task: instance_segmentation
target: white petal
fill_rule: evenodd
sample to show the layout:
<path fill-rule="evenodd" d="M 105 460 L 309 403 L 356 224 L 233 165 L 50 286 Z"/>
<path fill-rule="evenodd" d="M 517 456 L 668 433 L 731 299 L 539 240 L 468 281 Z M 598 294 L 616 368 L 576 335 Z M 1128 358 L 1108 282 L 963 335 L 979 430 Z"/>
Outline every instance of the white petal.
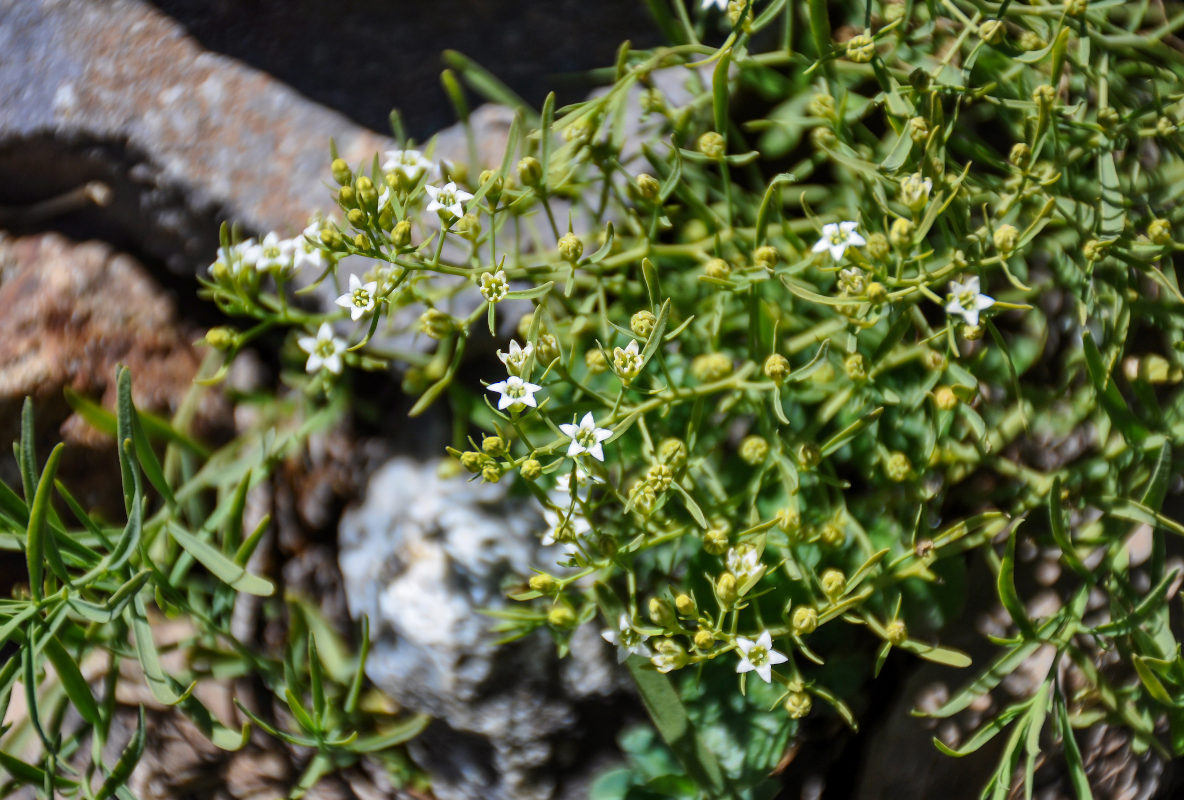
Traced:
<path fill-rule="evenodd" d="M 832 245 L 829 248 L 832 259 L 836 261 L 840 260 L 845 252 L 847 245 L 845 243 Z"/>
<path fill-rule="evenodd" d="M 957 299 L 952 299 L 946 304 L 945 309 L 946 312 L 951 315 L 956 315 L 961 316 L 964 312 L 964 310 L 960 303 Z"/>
<path fill-rule="evenodd" d="M 332 374 L 340 374 L 342 371 L 342 360 L 340 354 L 334 353 L 325 360 L 325 366 Z"/>
<path fill-rule="evenodd" d="M 530 394 L 526 394 L 517 401 L 527 406 L 537 408 L 537 402 L 535 398 Z"/>
<path fill-rule="evenodd" d="M 594 431 L 595 440 L 599 443 L 611 438 L 613 434 L 611 430 L 600 428 L 596 428 Z"/>
<path fill-rule="evenodd" d="M 737 648 L 744 653 L 746 658 L 748 654 L 757 643 L 744 637 L 737 637 L 736 642 Z"/>
<path fill-rule="evenodd" d="M 983 294 L 978 294 L 974 300 L 974 307 L 978 310 L 984 310 L 993 306 L 996 302 L 994 298 Z"/>
<path fill-rule="evenodd" d="M 824 237 L 819 239 L 812 248 L 812 252 L 819 253 L 826 251 L 830 247 L 828 239 Z"/>
<path fill-rule="evenodd" d="M 486 387 L 488 391 L 500 392 L 504 392 L 507 387 L 508 381 L 504 380 L 499 382 L 491 384 Z"/>
<path fill-rule="evenodd" d="M 311 352 L 306 363 L 306 372 L 311 373 L 315 373 L 321 369 L 323 362 L 322 358 L 318 355 Z"/>
<path fill-rule="evenodd" d="M 318 341 L 323 341 L 332 339 L 332 329 L 328 322 L 323 322 L 318 329 L 316 337 Z"/>
<path fill-rule="evenodd" d="M 862 246 L 866 244 L 866 240 L 859 234 L 854 232 L 848 234 L 847 242 L 849 246 Z"/>
<path fill-rule="evenodd" d="M 767 662 L 756 668 L 758 675 L 767 683 L 771 683 L 771 667 Z"/>
<path fill-rule="evenodd" d="M 980 313 L 977 308 L 972 308 L 968 309 L 963 309 L 962 316 L 966 323 L 971 326 L 977 326 L 979 322 Z"/>
<path fill-rule="evenodd" d="M 981 285 L 979 277 L 976 275 L 971 275 L 962 285 L 962 290 L 968 292 L 976 294 L 980 292 Z"/>
<path fill-rule="evenodd" d="M 771 633 L 766 630 L 761 633 L 756 642 L 757 646 L 765 648 L 766 650 L 770 650 L 772 646 Z"/>
<path fill-rule="evenodd" d="M 299 337 L 298 342 L 299 347 L 307 353 L 312 353 L 315 351 L 317 344 L 317 338 L 309 336 L 305 336 L 303 337 Z"/>
<path fill-rule="evenodd" d="M 351 293 L 362 287 L 362 285 L 360 280 L 356 274 L 350 274 L 349 279 L 349 288 Z"/>
<path fill-rule="evenodd" d="M 506 394 L 502 394 L 499 399 L 498 404 L 498 410 L 504 410 L 515 403 L 515 399 Z"/>
<path fill-rule="evenodd" d="M 854 221 L 843 221 L 838 224 L 839 231 L 844 235 L 849 237 L 855 230 L 858 226 L 858 223 Z"/>
<path fill-rule="evenodd" d="M 748 660 L 745 656 L 736 667 L 736 673 L 746 673 L 752 671 L 757 668 Z"/>
<path fill-rule="evenodd" d="M 596 443 L 587 451 L 592 457 L 599 461 L 604 461 L 603 447 L 600 443 Z"/>
<path fill-rule="evenodd" d="M 592 412 L 587 412 L 583 418 L 581 419 L 579 427 L 582 429 L 595 429 L 595 421 Z"/>
<path fill-rule="evenodd" d="M 563 434 L 573 438 L 580 430 L 578 425 L 565 423 L 558 426 Z"/>
<path fill-rule="evenodd" d="M 784 663 L 789 660 L 786 656 L 775 650 L 770 650 L 768 653 L 768 664 L 777 664 Z"/>
<path fill-rule="evenodd" d="M 359 320 L 368 309 L 362 308 L 355 305 L 351 310 L 351 320 L 355 322 Z"/>
<path fill-rule="evenodd" d="M 573 438 L 566 455 L 569 457 L 574 457 L 586 451 L 581 444 Z"/>

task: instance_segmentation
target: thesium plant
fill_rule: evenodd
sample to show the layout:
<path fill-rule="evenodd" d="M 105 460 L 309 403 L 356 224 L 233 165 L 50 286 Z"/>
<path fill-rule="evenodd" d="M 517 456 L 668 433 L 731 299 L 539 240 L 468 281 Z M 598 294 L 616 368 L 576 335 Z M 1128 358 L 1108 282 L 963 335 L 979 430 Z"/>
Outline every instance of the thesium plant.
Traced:
<path fill-rule="evenodd" d="M 396 131 L 401 147 L 360 165 L 331 160 L 337 210 L 294 239 L 235 240 L 228 229 L 204 292 L 243 327 L 209 332 L 226 363 L 264 332 L 288 328 L 290 380 L 331 403 L 349 390 L 351 370 L 400 367 L 416 413 L 446 403 L 456 419 L 455 468 L 535 496 L 556 559 L 508 590 L 518 602 L 496 625 L 507 640 L 546 628 L 562 652 L 575 626 L 595 625 L 618 651 L 673 759 L 665 772 L 633 766 L 603 777 L 595 797 L 775 797 L 774 768 L 813 716 L 836 715 L 857 728 L 852 703 L 894 650 L 945 666 L 952 691 L 931 717 L 989 708 L 976 732 L 937 747 L 962 757 L 993 741 L 998 764 L 982 792 L 987 797 L 1031 796 L 1037 770 L 1053 770 L 1079 798 L 1092 793 L 1078 738 L 1093 725 L 1123 726 L 1136 753 L 1184 755 L 1184 662 L 1179 655 L 1181 561 L 1179 502 L 1184 445 L 1184 299 L 1175 270 L 1184 176 L 1178 120 L 1184 119 L 1184 4 L 1178 2 L 933 0 L 900 2 L 648 1 L 669 44 L 648 51 L 621 45 L 607 90 L 567 107 L 529 108 L 482 68 L 451 52 L 443 83 L 464 123 L 469 109 L 461 84 L 518 112 L 500 164 L 440 160 Z M 994 604 L 1000 610 L 985 661 L 944 644 L 953 623 L 966 629 Z M 991 693 L 1020 666 L 1039 671 L 1019 699 Z M 305 297 L 326 282 L 336 303 L 314 311 Z M 415 331 L 426 348 L 393 350 L 392 334 Z M 970 597 L 970 574 L 989 575 L 990 595 Z"/>

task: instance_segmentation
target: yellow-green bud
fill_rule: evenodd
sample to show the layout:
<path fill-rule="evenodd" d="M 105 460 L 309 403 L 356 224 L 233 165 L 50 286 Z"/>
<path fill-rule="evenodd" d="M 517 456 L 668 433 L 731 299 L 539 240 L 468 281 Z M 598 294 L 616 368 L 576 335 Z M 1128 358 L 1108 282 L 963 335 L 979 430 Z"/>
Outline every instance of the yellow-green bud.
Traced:
<path fill-rule="evenodd" d="M 1121 123 L 1121 118 L 1119 112 L 1113 107 L 1108 106 L 1103 108 L 1098 109 L 1096 118 L 1099 126 L 1108 134 L 1112 134 L 1114 130 Z"/>
<path fill-rule="evenodd" d="M 321 242 L 331 249 L 340 249 L 344 243 L 340 233 L 335 228 L 323 228 L 320 233 L 320 237 Z"/>
<path fill-rule="evenodd" d="M 789 693 L 785 702 L 785 708 L 788 715 L 791 719 L 797 720 L 806 717 L 812 709 L 812 699 L 809 694 L 803 691 L 795 691 Z"/>
<path fill-rule="evenodd" d="M 638 175 L 635 181 L 639 195 L 650 202 L 654 202 L 659 198 L 661 187 L 660 182 L 653 176 L 646 173 L 643 173 Z"/>
<path fill-rule="evenodd" d="M 547 619 L 549 625 L 556 628 L 568 628 L 573 626 L 577 623 L 577 618 L 573 610 L 569 607 L 565 605 L 556 605 L 548 612 Z"/>
<path fill-rule="evenodd" d="M 838 141 L 838 137 L 831 128 L 820 125 L 813 128 L 810 135 L 812 144 L 819 149 L 826 150 L 834 147 Z"/>
<path fill-rule="evenodd" d="M 701 651 L 708 651 L 713 647 L 715 640 L 714 634 L 710 631 L 705 629 L 700 629 L 694 634 L 693 641 L 695 648 Z"/>
<path fill-rule="evenodd" d="M 653 330 L 656 323 L 656 317 L 650 310 L 640 310 L 633 314 L 630 320 L 630 327 L 633 333 L 641 339 L 648 339 Z"/>
<path fill-rule="evenodd" d="M 499 436 L 487 436 L 483 438 L 481 445 L 484 452 L 489 455 L 495 457 L 500 457 L 505 455 L 507 451 L 506 442 Z"/>
<path fill-rule="evenodd" d="M 770 271 L 774 269 L 777 265 L 779 260 L 779 252 L 775 247 L 768 245 L 764 245 L 755 250 L 753 256 L 753 260 L 756 265 Z"/>
<path fill-rule="evenodd" d="M 847 41 L 846 53 L 848 58 L 852 61 L 858 63 L 867 63 L 871 61 L 876 53 L 875 41 L 869 36 L 865 34 L 858 34 Z"/>
<path fill-rule="evenodd" d="M 723 379 L 732 372 L 733 364 L 731 357 L 721 353 L 709 353 L 699 355 L 693 359 L 690 368 L 692 376 L 700 383 L 707 383 Z"/>
<path fill-rule="evenodd" d="M 517 166 L 517 172 L 519 180 L 524 186 L 535 187 L 541 183 L 542 179 L 542 167 L 540 162 L 535 158 L 531 156 L 527 156 L 520 160 Z"/>
<path fill-rule="evenodd" d="M 731 267 L 726 260 L 719 258 L 712 258 L 704 265 L 704 273 L 709 277 L 717 279 L 724 279 L 728 278 L 731 272 Z"/>
<path fill-rule="evenodd" d="M 1147 235 L 1151 242 L 1158 245 L 1163 246 L 1172 245 L 1173 239 L 1171 223 L 1167 219 L 1161 218 L 1155 218 L 1149 224 L 1147 230 Z"/>
<path fill-rule="evenodd" d="M 977 341 L 983 338 L 986 331 L 985 326 L 981 324 L 975 325 L 964 324 L 961 328 L 961 335 L 968 341 Z"/>
<path fill-rule="evenodd" d="M 553 577 L 547 574 L 535 574 L 529 580 L 529 585 L 532 590 L 537 591 L 545 595 L 553 594 L 559 587 L 559 582 Z"/>
<path fill-rule="evenodd" d="M 906 624 L 899 620 L 894 620 L 885 625 L 885 632 L 886 638 L 893 646 L 899 646 L 907 640 L 908 634 Z"/>
<path fill-rule="evenodd" d="M 543 364 L 548 364 L 558 357 L 559 353 L 559 349 L 558 342 L 555 336 L 551 334 L 544 333 L 539 335 L 535 344 L 535 349 L 538 363 Z"/>
<path fill-rule="evenodd" d="M 867 238 L 867 243 L 865 249 L 870 258 L 877 262 L 882 262 L 886 261 L 890 254 L 890 244 L 887 237 L 883 233 L 878 232 L 870 234 Z"/>
<path fill-rule="evenodd" d="M 1033 51 L 1041 49 L 1046 46 L 1045 40 L 1033 31 L 1027 30 L 1022 30 L 1018 38 L 1017 43 L 1020 49 L 1026 51 Z"/>
<path fill-rule="evenodd" d="M 569 232 L 561 237 L 558 241 L 557 245 L 559 253 L 562 259 L 573 264 L 579 261 L 583 253 L 584 248 L 580 238 Z"/>
<path fill-rule="evenodd" d="M 918 212 L 928 203 L 932 187 L 932 180 L 924 177 L 919 172 L 908 176 L 902 181 L 900 195 L 902 203 L 912 211 Z"/>
<path fill-rule="evenodd" d="M 484 186 L 487 184 L 492 184 L 485 194 L 495 204 L 500 197 L 504 186 L 504 182 L 499 173 L 493 170 L 486 169 L 481 172 L 479 176 L 479 185 Z"/>
<path fill-rule="evenodd" d="M 333 160 L 331 167 L 331 172 L 334 179 L 338 184 L 343 186 L 350 183 L 352 176 L 352 171 L 347 163 L 344 159 L 338 158 Z"/>
<path fill-rule="evenodd" d="M 481 452 L 473 451 L 467 451 L 460 454 L 460 461 L 462 466 L 471 473 L 478 473 L 488 461 L 488 457 Z"/>
<path fill-rule="evenodd" d="M 945 411 L 953 410 L 957 405 L 959 401 L 957 396 L 951 387 L 942 385 L 937 387 L 934 391 L 934 401 L 938 408 Z"/>
<path fill-rule="evenodd" d="M 708 131 L 701 135 L 697 141 L 697 148 L 699 152 L 711 159 L 720 159 L 725 155 L 726 149 L 726 143 L 724 138 L 720 133 L 713 131 Z"/>
<path fill-rule="evenodd" d="M 679 626 L 677 618 L 673 609 L 668 601 L 662 598 L 654 597 L 649 600 L 648 605 L 648 615 L 653 623 L 665 628 L 678 628 Z"/>
<path fill-rule="evenodd" d="M 659 89 L 655 87 L 651 87 L 642 94 L 640 100 L 641 109 L 648 113 L 660 113 L 665 109 L 666 105 L 665 100 Z"/>
<path fill-rule="evenodd" d="M 886 287 L 881 283 L 877 281 L 873 281 L 867 285 L 866 290 L 868 301 L 873 305 L 879 306 L 888 300 L 888 293 Z"/>
<path fill-rule="evenodd" d="M 927 369 L 936 372 L 941 372 L 945 370 L 948 365 L 948 360 L 944 354 L 934 349 L 927 349 L 922 356 L 922 362 Z"/>
<path fill-rule="evenodd" d="M 846 588 L 846 579 L 844 575 L 839 569 L 829 568 L 822 572 L 820 579 L 820 584 L 823 592 L 827 598 L 833 601 L 842 595 Z"/>
<path fill-rule="evenodd" d="M 533 481 L 541 477 L 542 471 L 540 462 L 533 458 L 530 458 L 521 463 L 520 470 L 520 474 L 522 478 L 529 481 Z"/>
<path fill-rule="evenodd" d="M 439 340 L 447 337 L 456 331 L 455 322 L 451 316 L 444 312 L 430 307 L 421 314 L 419 321 L 419 330 L 431 338 Z"/>
<path fill-rule="evenodd" d="M 797 460 L 799 467 L 805 470 L 811 469 L 817 466 L 821 460 L 821 452 L 817 445 L 807 442 L 800 445 L 797 452 Z"/>
<path fill-rule="evenodd" d="M 706 552 L 712 555 L 721 555 L 726 552 L 729 547 L 729 538 L 727 530 L 713 528 L 706 531 L 703 538 L 703 547 Z"/>
<path fill-rule="evenodd" d="M 350 224 L 356 227 L 363 227 L 366 225 L 367 217 L 365 212 L 358 208 L 353 208 L 347 212 L 346 217 Z"/>
<path fill-rule="evenodd" d="M 353 242 L 356 249 L 364 252 L 370 248 L 370 242 L 367 236 L 363 233 L 359 233 L 354 236 Z"/>
<path fill-rule="evenodd" d="M 478 217 L 475 214 L 467 213 L 454 223 L 452 230 L 463 238 L 474 241 L 478 238 L 482 230 L 482 226 Z"/>
<path fill-rule="evenodd" d="M 1018 243 L 1020 232 L 1012 225 L 1008 224 L 1004 224 L 995 229 L 993 236 L 993 240 L 995 247 L 1001 255 L 1006 256 L 1014 251 Z"/>
<path fill-rule="evenodd" d="M 912 237 L 915 227 L 911 220 L 903 218 L 897 218 L 893 222 L 890 228 L 889 235 L 890 242 L 899 249 L 903 249 L 911 245 Z"/>
<path fill-rule="evenodd" d="M 799 606 L 794 611 L 792 615 L 792 625 L 795 632 L 799 635 L 805 635 L 813 632 L 817 628 L 819 619 L 817 611 L 813 607 L 807 606 Z"/>
<path fill-rule="evenodd" d="M 731 607 L 735 602 L 738 596 L 737 583 L 736 576 L 730 572 L 724 572 L 718 579 L 716 583 L 716 593 L 722 605 L 726 608 Z"/>
<path fill-rule="evenodd" d="M 898 451 L 891 453 L 885 463 L 885 473 L 889 479 L 895 482 L 902 482 L 908 479 L 912 471 L 912 465 L 907 455 Z"/>
<path fill-rule="evenodd" d="M 916 116 L 909 119 L 908 124 L 908 132 L 911 140 L 915 143 L 921 143 L 928 139 L 930 133 L 930 129 L 928 121 L 924 117 Z"/>
<path fill-rule="evenodd" d="M 778 383 L 784 381 L 791 371 L 789 362 L 787 358 L 780 354 L 774 353 L 767 357 L 764 364 L 763 371 L 766 377 Z"/>
<path fill-rule="evenodd" d="M 673 481 L 674 471 L 669 465 L 662 463 L 655 463 L 649 467 L 646 474 L 645 481 L 657 492 L 663 492 L 669 489 Z"/>
<path fill-rule="evenodd" d="M 357 199 L 361 205 L 370 210 L 376 210 L 377 205 L 378 193 L 370 179 L 366 176 L 362 176 L 357 179 L 355 185 Z"/>
<path fill-rule="evenodd" d="M 1082 250 L 1083 254 L 1088 261 L 1097 261 L 1105 256 L 1111 243 L 1099 240 L 1095 238 L 1091 238 L 1084 243 Z"/>
<path fill-rule="evenodd" d="M 233 329 L 226 327 L 216 327 L 210 329 L 205 336 L 205 342 L 211 347 L 217 350 L 227 350 L 234 346 L 237 341 L 237 333 Z"/>
<path fill-rule="evenodd" d="M 1065 0 L 1064 4 L 1066 11 L 1066 13 L 1072 16 L 1079 16 L 1085 13 L 1088 5 L 1088 0 Z"/>
<path fill-rule="evenodd" d="M 1003 21 L 995 19 L 990 19 L 980 23 L 979 32 L 982 39 L 988 43 L 993 44 L 997 44 L 1002 40 L 1005 30 Z"/>
<path fill-rule="evenodd" d="M 585 118 L 573 122 L 563 129 L 563 136 L 566 141 L 571 142 L 579 146 L 587 144 L 592 138 L 596 130 L 596 125 L 590 120 Z"/>
<path fill-rule="evenodd" d="M 658 670 L 665 672 L 680 669 L 687 664 L 687 655 L 684 648 L 677 642 L 668 638 L 663 638 L 654 646 L 657 654 L 652 661 L 663 663 Z"/>
<path fill-rule="evenodd" d="M 777 512 L 776 517 L 777 524 L 780 530 L 785 533 L 790 534 L 797 532 L 800 528 L 801 521 L 799 509 L 792 507 L 784 507 Z"/>
<path fill-rule="evenodd" d="M 598 348 L 592 348 L 585 353 L 585 364 L 590 374 L 600 374 L 606 371 L 608 367 L 608 362 L 603 352 Z"/>
<path fill-rule="evenodd" d="M 829 94 L 819 93 L 812 96 L 808 104 L 807 108 L 811 115 L 822 118 L 829 119 L 834 119 L 835 115 L 835 106 L 833 97 Z"/>
<path fill-rule="evenodd" d="M 830 521 L 823 525 L 820 531 L 819 536 L 821 543 L 825 546 L 833 549 L 837 549 L 841 547 L 846 543 L 847 535 L 844 527 L 836 521 Z"/>
<path fill-rule="evenodd" d="M 398 248 L 402 249 L 408 247 L 411 241 L 412 225 L 409 220 L 405 219 L 395 224 L 391 234 L 392 243 Z"/>
<path fill-rule="evenodd" d="M 1041 84 L 1034 88 L 1031 94 L 1032 100 L 1040 105 L 1051 105 L 1055 99 L 1056 95 L 1056 90 L 1050 84 Z"/>
<path fill-rule="evenodd" d="M 342 187 L 338 193 L 338 203 L 344 208 L 352 208 L 356 206 L 357 200 L 356 193 L 353 187 L 348 185 Z"/>
<path fill-rule="evenodd" d="M 1030 161 L 1031 155 L 1031 148 L 1027 143 L 1019 142 L 1013 145 L 1009 153 L 1009 161 L 1017 166 L 1022 167 L 1027 166 Z"/>
<path fill-rule="evenodd" d="M 482 480 L 488 483 L 498 483 L 502 474 L 500 467 L 493 463 L 487 463 L 482 469 L 481 474 Z"/>
<path fill-rule="evenodd" d="M 753 466 L 757 466 L 765 462 L 769 452 L 769 444 L 763 437 L 756 435 L 751 435 L 744 438 L 741 442 L 739 452 L 740 458 L 748 464 Z"/>
<path fill-rule="evenodd" d="M 694 617 L 697 613 L 697 606 L 693 597 L 686 593 L 681 593 L 675 597 L 675 607 L 679 614 L 684 617 Z"/>
<path fill-rule="evenodd" d="M 860 382 L 866 380 L 867 376 L 867 365 L 866 360 L 862 354 L 856 353 L 847 357 L 844 361 L 844 369 L 848 378 L 853 381 Z"/>
<path fill-rule="evenodd" d="M 685 442 L 679 438 L 669 437 L 660 442 L 656 452 L 656 456 L 659 462 L 668 466 L 675 471 L 679 470 L 686 462 L 688 451 Z"/>

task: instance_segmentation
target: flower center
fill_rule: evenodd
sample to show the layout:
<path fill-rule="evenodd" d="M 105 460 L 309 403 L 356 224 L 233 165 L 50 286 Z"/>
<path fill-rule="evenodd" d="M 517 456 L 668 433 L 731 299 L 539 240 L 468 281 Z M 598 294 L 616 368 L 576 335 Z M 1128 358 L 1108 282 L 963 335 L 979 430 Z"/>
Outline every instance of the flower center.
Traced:
<path fill-rule="evenodd" d="M 832 245 L 843 245 L 846 241 L 846 236 L 840 231 L 834 231 L 829 238 Z"/>
<path fill-rule="evenodd" d="M 319 357 L 326 358 L 335 354 L 336 350 L 336 346 L 332 340 L 324 340 L 317 343 L 316 348 L 316 353 Z"/>
<path fill-rule="evenodd" d="M 510 397 L 517 399 L 523 397 L 526 393 L 524 384 L 520 381 L 511 380 L 507 382 L 505 394 Z"/>
<path fill-rule="evenodd" d="M 363 288 L 358 288 L 353 293 L 353 303 L 355 307 L 366 309 L 371 305 L 371 297 L 370 292 Z"/>
<path fill-rule="evenodd" d="M 622 646 L 628 649 L 637 646 L 641 641 L 641 634 L 631 628 L 623 628 L 620 632 L 620 642 Z"/>
<path fill-rule="evenodd" d="M 969 309 L 973 308 L 975 303 L 976 293 L 969 291 L 963 291 L 957 297 L 959 304 L 965 309 Z"/>
<path fill-rule="evenodd" d="M 757 645 L 753 647 L 748 654 L 749 661 L 756 667 L 763 666 L 768 660 L 768 652 L 765 647 Z"/>
<path fill-rule="evenodd" d="M 596 444 L 596 437 L 594 428 L 581 428 L 576 434 L 575 439 L 583 448 L 590 448 Z"/>

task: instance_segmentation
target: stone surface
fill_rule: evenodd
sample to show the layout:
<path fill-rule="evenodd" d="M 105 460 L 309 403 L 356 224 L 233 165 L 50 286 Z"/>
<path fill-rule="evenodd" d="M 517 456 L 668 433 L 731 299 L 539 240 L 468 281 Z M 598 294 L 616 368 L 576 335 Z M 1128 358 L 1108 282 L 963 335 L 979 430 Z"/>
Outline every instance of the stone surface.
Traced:
<path fill-rule="evenodd" d="M 508 500 L 503 486 L 437 477 L 435 464 L 395 458 L 373 476 L 364 503 L 344 516 L 340 528 L 340 562 L 352 615 L 368 614 L 374 641 L 367 669 L 370 678 L 404 707 L 433 714 L 437 721 L 411 745 L 411 754 L 433 773 L 433 792 L 443 800 L 526 800 L 565 796 L 592 752 L 562 746 L 584 735 L 580 703 L 602 703 L 621 686 L 614 660 L 591 626 L 572 641 L 580 673 L 557 660 L 554 645 L 542 631 L 513 644 L 499 647 L 484 609 L 502 607 L 506 585 L 536 564 L 554 563 L 554 555 L 538 545 L 539 517 L 521 501 Z"/>

